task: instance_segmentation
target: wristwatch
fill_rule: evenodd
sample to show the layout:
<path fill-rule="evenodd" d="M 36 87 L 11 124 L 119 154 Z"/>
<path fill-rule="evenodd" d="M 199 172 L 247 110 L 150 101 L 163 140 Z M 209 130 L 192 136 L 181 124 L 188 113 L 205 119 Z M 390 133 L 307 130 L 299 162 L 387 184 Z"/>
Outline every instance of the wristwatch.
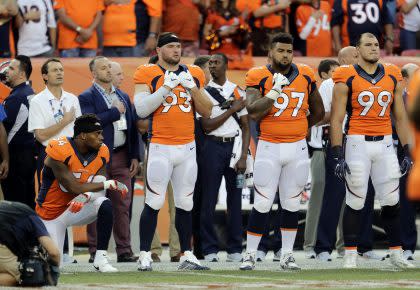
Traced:
<path fill-rule="evenodd" d="M 77 32 L 79 33 L 80 32 L 82 28 L 79 26 L 77 26 L 76 31 Z"/>
<path fill-rule="evenodd" d="M 152 37 L 156 38 L 157 37 L 157 33 L 153 32 L 149 32 L 148 37 Z"/>

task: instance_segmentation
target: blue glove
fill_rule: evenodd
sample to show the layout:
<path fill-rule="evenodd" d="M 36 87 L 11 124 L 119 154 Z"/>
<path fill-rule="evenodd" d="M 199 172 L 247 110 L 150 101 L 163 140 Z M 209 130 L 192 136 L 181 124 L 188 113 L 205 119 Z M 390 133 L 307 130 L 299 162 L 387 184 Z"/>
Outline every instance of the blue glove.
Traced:
<path fill-rule="evenodd" d="M 340 180 L 345 181 L 345 175 L 347 174 L 351 174 L 351 172 L 344 158 L 344 156 L 342 146 L 335 146 L 331 148 L 332 152 L 332 156 L 336 163 L 334 171 L 334 173 Z"/>
<path fill-rule="evenodd" d="M 402 175 L 403 176 L 408 173 L 411 169 L 413 165 L 413 161 L 412 161 L 408 144 L 407 144 L 403 146 L 404 154 L 404 158 L 401 163 L 400 168 Z"/>

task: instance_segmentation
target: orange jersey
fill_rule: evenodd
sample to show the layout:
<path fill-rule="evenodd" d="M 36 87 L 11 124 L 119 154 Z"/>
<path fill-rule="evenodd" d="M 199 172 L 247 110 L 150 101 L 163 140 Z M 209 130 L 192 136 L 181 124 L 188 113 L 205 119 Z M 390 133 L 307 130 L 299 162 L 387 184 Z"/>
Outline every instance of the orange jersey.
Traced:
<path fill-rule="evenodd" d="M 149 136 L 151 135 L 151 142 L 168 145 L 181 145 L 194 141 L 194 115 L 193 102 L 190 94 L 183 86 L 177 85 L 166 98 L 164 103 L 159 106 L 150 116 L 151 123 L 150 127 Z M 135 84 L 146 84 L 149 88 L 151 93 L 155 92 L 163 85 L 165 70 L 158 65 L 150 64 L 146 64 L 138 67 L 134 75 L 134 80 Z M 181 65 L 176 74 L 180 73 L 183 70 L 189 70 L 194 79 L 196 84 L 199 88 L 203 87 L 205 78 L 204 73 L 198 66 L 192 65 Z"/>
<path fill-rule="evenodd" d="M 283 18 L 282 14 L 290 13 L 290 9 L 288 8 L 282 11 L 276 13 L 272 13 L 264 17 L 254 18 L 252 15 L 255 11 L 264 5 L 272 6 L 277 4 L 275 0 L 251 0 L 253 1 L 245 0 L 236 0 L 236 8 L 241 12 L 246 12 L 249 16 L 254 22 L 255 27 L 261 28 L 278 29 L 283 27 Z"/>
<path fill-rule="evenodd" d="M 292 143 L 304 139 L 307 133 L 308 129 L 307 115 L 309 111 L 309 107 L 308 100 L 309 96 L 316 87 L 316 82 L 313 70 L 308 66 L 300 64 L 292 64 L 290 71 L 286 76 L 289 80 L 290 84 L 284 88 L 279 98 L 273 105 L 269 113 L 261 119 L 259 125 L 260 139 L 274 143 Z M 269 92 L 273 85 L 273 72 L 270 65 L 254 68 L 249 71 L 246 76 L 246 86 L 258 88 L 263 96 Z"/>
<path fill-rule="evenodd" d="M 420 190 L 419 192 L 420 184 L 420 162 L 419 164 L 420 156 L 420 131 L 415 128 L 414 124 L 411 124 L 411 130 L 414 137 L 414 146 L 412 152 L 412 156 L 414 161 L 415 161 L 412 169 L 410 172 L 407 183 L 407 194 L 409 199 L 416 200 L 420 200 Z M 420 96 L 420 70 L 417 70 L 413 75 L 408 87 L 407 94 L 407 102 L 409 111 L 414 105 L 414 101 Z"/>
<path fill-rule="evenodd" d="M 134 6 L 136 1 L 132 0 L 127 4 L 112 4 L 107 6 L 104 12 L 103 19 L 103 24 L 102 28 L 103 32 L 103 46 L 126 46 L 128 47 L 136 45 L 136 21 L 135 10 Z M 118 23 L 118 25 L 114 24 Z"/>
<path fill-rule="evenodd" d="M 375 74 L 371 75 L 367 74 L 359 65 L 344 65 L 336 69 L 333 74 L 334 83 L 343 83 L 347 85 L 349 89 L 349 98 L 347 108 L 348 120 L 346 126 L 347 135 L 368 135 L 372 136 L 392 134 L 392 130 L 390 112 L 394 97 L 394 92 L 398 82 L 402 80 L 401 72 L 395 65 L 389 64 L 379 64 Z"/>
<path fill-rule="evenodd" d="M 319 10 L 323 12 L 323 16 L 318 19 L 312 24 L 311 15 L 317 10 L 310 5 L 301 5 L 297 8 L 296 13 L 296 19 L 297 29 L 299 34 L 306 34 L 305 27 L 308 25 L 313 25 L 311 29 L 305 39 L 306 41 L 306 56 L 317 56 L 324 57 L 332 55 L 332 39 L 330 26 L 331 18 L 331 7 L 327 1 L 321 1 Z"/>
<path fill-rule="evenodd" d="M 80 183 L 85 183 L 90 182 L 100 169 L 108 163 L 109 159 L 109 152 L 107 147 L 104 143 L 96 154 L 92 154 L 85 159 L 76 149 L 74 142 L 71 138 L 63 137 L 57 139 L 51 140 L 46 148 L 46 155 L 57 161 L 64 163 Z M 68 207 L 68 203 L 78 195 L 68 193 L 65 188 L 58 183 L 51 168 L 47 166 L 43 166 L 40 190 L 37 198 L 36 211 L 39 216 L 45 220 L 51 220 L 56 218 L 62 214 Z"/>

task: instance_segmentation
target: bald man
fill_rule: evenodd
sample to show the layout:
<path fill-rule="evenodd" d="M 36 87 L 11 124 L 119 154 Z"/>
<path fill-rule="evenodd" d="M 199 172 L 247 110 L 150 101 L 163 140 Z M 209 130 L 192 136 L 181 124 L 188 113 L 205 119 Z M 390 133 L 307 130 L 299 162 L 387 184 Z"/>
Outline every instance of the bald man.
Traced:
<path fill-rule="evenodd" d="M 124 79 L 124 76 L 123 71 L 121 65 L 117 62 L 110 61 L 111 67 L 111 71 L 112 79 L 112 83 L 115 88 L 119 88 Z"/>
<path fill-rule="evenodd" d="M 404 176 L 400 178 L 400 200 L 401 214 L 400 218 L 401 226 L 401 238 L 403 251 L 403 257 L 408 260 L 414 260 L 413 257 L 417 242 L 417 238 L 416 215 L 415 209 L 412 203 L 407 198 L 406 192 L 407 180 L 408 175 L 404 175 Z M 405 89 L 403 95 L 404 102 L 406 102 L 407 92 L 408 85 L 414 73 L 420 68 L 417 64 L 409 63 L 404 65 L 401 69 L 401 73 L 403 77 L 403 81 Z M 394 144 L 398 142 L 397 152 L 399 158 L 403 157 L 403 150 L 401 145 L 398 139 L 398 136 L 394 132 L 393 136 L 394 140 Z M 395 129 L 393 126 L 393 133 Z"/>
<path fill-rule="evenodd" d="M 331 253 L 335 245 L 338 253 L 336 257 L 341 258 L 344 254 L 344 244 L 342 226 L 342 219 L 344 206 L 345 188 L 344 182 L 337 178 L 334 173 L 334 162 L 330 150 L 330 144 L 327 144 L 326 152 L 325 171 L 325 183 L 324 194 L 321 211 L 318 224 L 317 240 L 314 249 L 315 255 L 318 260 L 326 262 L 332 260 Z M 361 228 L 359 236 L 358 252 L 360 256 L 369 259 L 382 260 L 384 257 L 378 255 L 372 251 L 373 237 L 372 233 L 374 190 L 371 182 L 369 180 L 368 192 L 364 209 L 362 214 L 364 222 Z M 329 124 L 332 99 L 332 95 L 334 84 L 332 77 L 322 82 L 319 91 L 324 102 L 325 114 L 324 118 L 320 124 Z M 340 65 L 352 65 L 357 63 L 358 59 L 358 54 L 357 49 L 353 46 L 348 46 L 341 49 L 338 54 L 338 61 Z M 336 237 L 337 225 L 338 227 L 338 236 Z M 312 259 L 313 255 L 306 255 Z"/>

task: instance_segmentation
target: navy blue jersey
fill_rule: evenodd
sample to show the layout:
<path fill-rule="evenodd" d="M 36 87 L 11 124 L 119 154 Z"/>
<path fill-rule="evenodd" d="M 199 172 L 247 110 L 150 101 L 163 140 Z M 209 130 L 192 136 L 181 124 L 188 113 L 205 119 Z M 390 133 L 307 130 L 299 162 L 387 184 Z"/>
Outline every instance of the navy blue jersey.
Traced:
<path fill-rule="evenodd" d="M 381 39 L 383 28 L 385 24 L 392 24 L 392 18 L 386 4 L 381 0 L 335 0 L 334 4 L 331 23 L 332 27 L 337 25 L 341 26 L 342 46 L 355 45 L 360 35 L 367 32 L 374 34 L 379 39 Z"/>

